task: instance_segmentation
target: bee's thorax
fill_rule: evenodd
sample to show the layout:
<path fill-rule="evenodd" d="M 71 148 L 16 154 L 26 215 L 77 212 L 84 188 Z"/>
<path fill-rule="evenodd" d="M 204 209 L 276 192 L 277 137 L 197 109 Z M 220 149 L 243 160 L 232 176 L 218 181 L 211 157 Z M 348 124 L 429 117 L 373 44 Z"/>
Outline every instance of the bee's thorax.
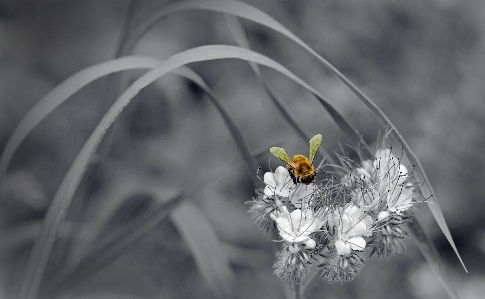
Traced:
<path fill-rule="evenodd" d="M 296 181 L 306 184 L 313 182 L 315 175 L 314 167 L 308 158 L 302 155 L 297 154 L 291 157 L 290 161 L 294 166 L 294 167 L 287 163 L 287 168 L 294 176 Z"/>

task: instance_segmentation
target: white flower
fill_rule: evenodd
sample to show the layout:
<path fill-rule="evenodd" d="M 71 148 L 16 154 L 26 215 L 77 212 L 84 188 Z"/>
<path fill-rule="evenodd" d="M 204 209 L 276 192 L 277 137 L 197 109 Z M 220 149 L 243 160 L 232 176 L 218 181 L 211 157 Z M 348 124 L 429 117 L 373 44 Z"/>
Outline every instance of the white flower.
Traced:
<path fill-rule="evenodd" d="M 321 228 L 322 224 L 321 220 L 314 216 L 313 210 L 308 209 L 304 210 L 296 209 L 290 213 L 286 210 L 286 207 L 282 207 L 283 212 L 278 212 L 277 215 L 276 221 L 280 236 L 286 241 L 291 243 L 295 243 L 307 241 L 310 239 L 309 235 L 315 231 Z"/>
<path fill-rule="evenodd" d="M 413 191 L 409 189 L 403 187 L 399 187 L 389 193 L 387 199 L 387 206 L 389 211 L 399 214 L 403 211 L 407 210 L 413 205 L 412 201 L 413 197 Z"/>
<path fill-rule="evenodd" d="M 368 211 L 376 208 L 382 202 L 387 204 L 392 207 L 397 204 L 400 208 L 407 209 L 406 205 L 401 206 L 403 202 L 402 197 L 399 201 L 399 194 L 401 190 L 408 178 L 408 173 L 407 169 L 404 165 L 400 164 L 400 160 L 395 157 L 389 149 L 379 149 L 376 152 L 374 161 L 366 160 L 362 162 L 362 168 L 355 168 L 355 176 L 358 178 L 357 183 L 357 188 L 352 191 L 352 202 L 357 203 L 363 207 L 364 211 Z"/>
<path fill-rule="evenodd" d="M 292 189 L 290 192 L 289 197 L 291 201 L 295 207 L 300 209 L 304 209 L 308 208 L 310 204 L 314 194 L 316 190 L 316 188 L 313 183 L 308 185 L 298 184 L 296 188 Z"/>
<path fill-rule="evenodd" d="M 376 159 L 374 162 L 374 167 L 377 171 L 377 183 L 376 187 L 378 190 L 381 197 L 385 197 L 388 211 L 400 214 L 403 211 L 412 206 L 413 191 L 404 187 L 409 175 L 407 168 L 393 155 L 389 149 L 385 149 L 376 151 Z"/>
<path fill-rule="evenodd" d="M 408 172 L 406 167 L 391 153 L 390 149 L 380 149 L 376 151 L 375 158 L 373 165 L 376 173 L 376 179 L 378 186 L 379 191 L 382 191 L 382 189 L 388 189 L 395 185 L 401 185 L 407 180 L 408 176 Z"/>
<path fill-rule="evenodd" d="M 365 215 L 364 209 L 360 208 L 353 204 L 348 204 L 339 216 L 338 234 L 338 238 L 335 244 L 338 254 L 342 256 L 351 256 L 351 250 L 356 250 L 363 251 L 366 245 L 366 241 L 362 236 L 372 236 L 371 226 L 373 222 L 372 218 L 368 215 Z"/>
<path fill-rule="evenodd" d="M 291 190 L 289 183 L 291 180 L 289 173 L 287 169 L 281 166 L 278 166 L 274 173 L 270 172 L 266 172 L 264 175 L 264 181 L 266 186 L 263 193 L 267 196 L 271 196 L 278 195 L 284 197 L 288 197 Z"/>

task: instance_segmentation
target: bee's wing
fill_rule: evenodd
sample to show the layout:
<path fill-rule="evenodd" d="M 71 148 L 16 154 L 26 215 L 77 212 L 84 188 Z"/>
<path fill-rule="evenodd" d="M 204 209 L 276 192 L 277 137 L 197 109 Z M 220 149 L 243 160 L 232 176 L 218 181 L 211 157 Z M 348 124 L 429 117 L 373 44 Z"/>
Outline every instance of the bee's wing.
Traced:
<path fill-rule="evenodd" d="M 294 165 L 290 160 L 289 156 L 288 155 L 284 149 L 279 147 L 272 147 L 271 149 L 270 147 L 270 152 L 276 157 L 282 161 L 286 163 L 292 165 L 290 166 L 294 167 Z"/>
<path fill-rule="evenodd" d="M 313 162 L 313 161 L 320 146 L 322 141 L 322 135 L 320 134 L 318 134 L 311 138 L 312 139 L 308 142 L 310 143 L 310 147 L 309 160 Z"/>

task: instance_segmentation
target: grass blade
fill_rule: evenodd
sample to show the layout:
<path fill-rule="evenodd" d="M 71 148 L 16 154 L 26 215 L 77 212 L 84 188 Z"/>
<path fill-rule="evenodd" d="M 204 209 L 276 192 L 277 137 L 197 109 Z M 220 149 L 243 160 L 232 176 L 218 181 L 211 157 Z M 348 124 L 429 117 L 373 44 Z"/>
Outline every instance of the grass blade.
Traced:
<path fill-rule="evenodd" d="M 429 207 L 441 230 L 452 247 L 466 272 L 468 272 L 457 249 L 443 215 L 442 210 L 421 164 L 404 139 L 394 125 L 377 105 L 372 101 L 329 62 L 322 57 L 304 42 L 276 20 L 265 13 L 256 8 L 241 2 L 224 0 L 193 0 L 191 1 L 179 1 L 170 3 L 166 5 L 161 9 L 148 16 L 127 41 L 124 51 L 129 52 L 133 46 L 141 37 L 147 31 L 157 22 L 166 16 L 180 11 L 193 9 L 210 10 L 233 15 L 247 19 L 270 28 L 289 38 L 306 50 L 316 58 L 345 84 L 376 116 L 385 126 L 389 126 L 392 130 L 393 134 L 403 147 L 410 161 L 417 166 L 415 174 L 418 179 L 424 182 L 422 189 L 423 195 L 429 199 Z M 334 118 L 341 128 L 345 128 L 344 132 L 352 134 L 356 131 L 352 127 L 344 127 L 345 119 Z M 351 139 L 354 144 L 362 143 L 368 152 L 372 152 L 361 136 L 357 133 L 358 142 L 355 142 L 353 135 Z M 331 114 L 335 112 L 331 107 L 327 106 L 325 102 L 320 101 L 329 112 Z"/>
<path fill-rule="evenodd" d="M 146 178 L 146 181 L 138 189 L 145 194 L 152 196 L 154 202 L 148 211 L 144 211 L 143 214 L 133 219 L 123 227 L 123 230 L 118 230 L 114 233 L 105 237 L 97 243 L 93 249 L 76 263 L 60 274 L 60 280 L 49 288 L 49 294 L 58 293 L 65 289 L 68 289 L 76 283 L 90 276 L 94 273 L 116 260 L 127 248 L 145 235 L 159 223 L 168 216 L 183 202 L 184 198 L 180 192 L 169 191 L 160 189 L 157 183 L 151 178 Z"/>
<path fill-rule="evenodd" d="M 144 20 L 127 39 L 126 43 L 121 53 L 125 54 L 130 52 L 132 48 L 141 37 L 154 25 L 159 21 L 168 15 L 186 10 L 198 9 L 215 11 L 230 14 L 250 20 L 276 30 L 299 44 L 313 54 L 318 55 L 307 45 L 278 22 L 263 12 L 249 5 L 237 1 L 217 0 L 199 0 L 195 1 L 180 1 L 172 2 L 164 6 L 150 15 L 146 16 Z M 312 92 L 332 117 L 337 124 L 354 144 L 363 144 L 370 155 L 371 150 L 365 141 L 355 128 L 347 122 L 325 98 Z"/>
<path fill-rule="evenodd" d="M 227 256 L 223 251 L 219 241 L 209 222 L 201 211 L 192 203 L 186 202 L 173 212 L 171 218 L 188 246 L 191 250 L 199 270 L 211 289 L 218 298 L 235 298 L 233 287 L 235 276 L 229 264 L 229 260 Z"/>
<path fill-rule="evenodd" d="M 244 3 L 236 1 L 220 0 L 183 0 L 169 3 L 145 17 L 142 23 L 138 25 L 127 39 L 122 49 L 121 54 L 124 55 L 131 52 L 132 48 L 145 33 L 160 20 L 169 15 L 186 10 L 207 10 L 230 14 L 250 20 L 273 29 L 279 32 L 302 45 L 304 45 L 311 50 L 308 46 L 295 35 L 274 19 L 258 9 Z"/>
<path fill-rule="evenodd" d="M 216 109 L 221 115 L 225 123 L 229 130 L 231 135 L 237 146 L 244 160 L 251 178 L 252 178 L 254 186 L 258 186 L 260 182 L 253 174 L 258 168 L 256 161 L 251 154 L 247 147 L 242 135 L 240 131 L 230 116 L 223 107 L 218 99 L 213 92 L 205 82 L 199 75 L 188 68 L 178 68 L 178 74 L 182 75 L 186 78 L 194 82 L 204 90 L 208 95 L 211 102 L 215 107 Z"/>
<path fill-rule="evenodd" d="M 124 70 L 153 68 L 162 61 L 156 58 L 137 56 L 129 56 L 107 61 L 82 70 L 73 75 L 60 84 L 38 101 L 38 103 L 31 108 L 19 123 L 8 141 L 0 159 L 0 182 L 2 182 L 9 164 L 14 154 L 18 147 L 26 137 L 39 123 L 57 107 L 74 94 L 87 85 L 95 80 L 110 74 Z"/>
<path fill-rule="evenodd" d="M 282 115 L 284 120 L 288 122 L 290 128 L 294 130 L 304 143 L 308 142 L 312 135 L 296 121 L 296 117 L 292 115 L 291 111 L 287 108 L 285 104 L 267 82 L 263 76 L 257 64 L 250 62 L 250 66 L 260 81 L 275 105 Z M 250 49 L 249 43 L 242 27 L 237 17 L 227 14 L 223 14 L 233 37 L 239 46 L 248 49 Z M 335 160 L 325 148 L 322 144 L 319 149 L 323 157 L 331 164 L 336 164 Z"/>
<path fill-rule="evenodd" d="M 416 218 L 412 222 L 408 223 L 411 231 L 416 239 L 418 247 L 437 278 L 452 299 L 457 299 L 461 298 L 458 291 L 453 282 L 437 250 L 432 241 L 429 237 L 425 232 L 420 224 Z"/>

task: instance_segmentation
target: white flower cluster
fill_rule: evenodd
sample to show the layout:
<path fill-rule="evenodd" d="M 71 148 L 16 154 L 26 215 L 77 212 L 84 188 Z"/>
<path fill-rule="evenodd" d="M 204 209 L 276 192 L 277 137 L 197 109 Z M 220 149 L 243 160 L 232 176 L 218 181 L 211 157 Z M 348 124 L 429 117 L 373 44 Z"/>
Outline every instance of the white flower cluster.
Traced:
<path fill-rule="evenodd" d="M 415 202 L 417 188 L 411 181 L 412 176 L 400 160 L 393 155 L 389 149 L 378 149 L 373 159 L 362 161 L 361 165 L 352 167 L 347 162 L 345 175 L 339 180 L 329 179 L 307 185 L 294 183 L 288 170 L 280 166 L 273 172 L 264 173 L 265 188 L 251 203 L 250 213 L 260 227 L 267 230 L 274 228 L 282 242 L 282 249 L 275 264 L 275 273 L 280 277 L 291 282 L 298 283 L 305 279 L 308 265 L 314 262 L 322 269 L 322 276 L 330 281 L 345 282 L 353 279 L 364 265 L 363 251 L 367 248 L 371 248 L 371 255 L 376 252 L 378 256 L 387 256 L 404 250 L 401 241 L 407 235 L 404 225 L 411 217 L 407 211 Z"/>

